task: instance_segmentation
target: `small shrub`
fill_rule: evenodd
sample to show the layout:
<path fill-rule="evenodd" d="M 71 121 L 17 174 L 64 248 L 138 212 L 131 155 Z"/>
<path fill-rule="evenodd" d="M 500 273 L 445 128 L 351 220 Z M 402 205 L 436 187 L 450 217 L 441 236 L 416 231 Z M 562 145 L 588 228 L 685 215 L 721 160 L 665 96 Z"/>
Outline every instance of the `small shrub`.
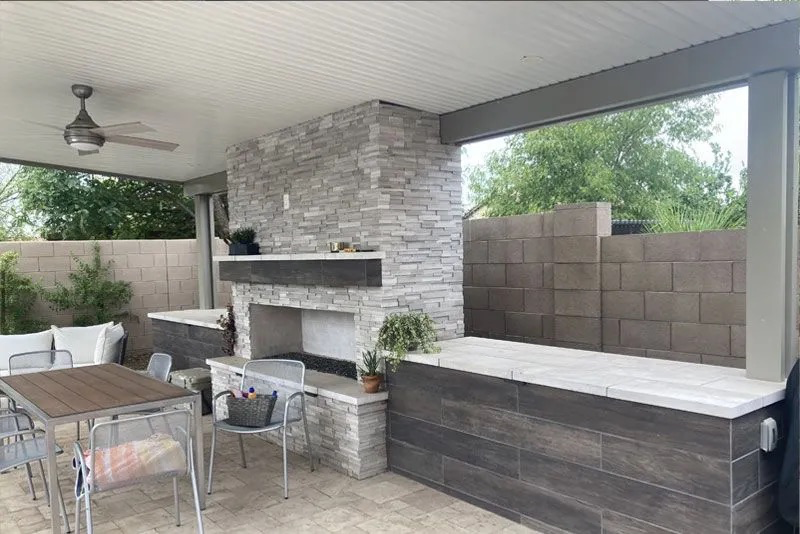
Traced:
<path fill-rule="evenodd" d="M 440 348 L 435 345 L 436 336 L 435 325 L 428 314 L 420 312 L 410 312 L 403 314 L 395 313 L 386 317 L 379 331 L 377 343 L 378 348 L 388 351 L 387 359 L 393 372 L 410 350 L 421 350 L 426 353 L 438 352 Z"/>
<path fill-rule="evenodd" d="M 45 291 L 45 297 L 51 302 L 51 308 L 57 311 L 71 310 L 74 315 L 74 325 L 85 326 L 105 323 L 123 318 L 128 314 L 122 310 L 131 299 L 132 290 L 129 282 L 111 280 L 111 262 L 102 263 L 99 244 L 94 243 L 92 249 L 92 258 L 86 262 L 76 259 L 77 269 L 67 275 L 71 283 L 69 287 L 57 282 L 54 289 Z"/>
<path fill-rule="evenodd" d="M 725 206 L 710 206 L 694 209 L 672 204 L 660 204 L 656 207 L 654 221 L 648 227 L 648 232 L 657 233 L 688 232 L 742 228 L 746 226 L 746 214 L 741 205 L 735 202 Z"/>
<path fill-rule="evenodd" d="M 376 376 L 382 374 L 380 354 L 378 350 L 368 350 L 362 352 L 362 363 L 358 370 L 361 376 Z"/>
<path fill-rule="evenodd" d="M 226 308 L 228 312 L 224 315 L 221 315 L 217 322 L 217 323 L 223 330 L 223 340 L 224 344 L 223 351 L 225 355 L 231 356 L 235 355 L 235 345 L 237 338 L 237 330 L 233 310 L 233 306 L 229 304 Z"/>
<path fill-rule="evenodd" d="M 17 263 L 20 255 L 11 251 L 0 254 L 0 333 L 5 335 L 12 334 L 21 334 L 34 332 L 44 329 L 44 324 L 40 321 L 31 318 L 32 310 L 41 289 L 28 277 L 17 272 Z"/>
<path fill-rule="evenodd" d="M 256 232 L 252 227 L 244 227 L 236 230 L 231 233 L 230 238 L 233 243 L 244 244 L 250 244 L 255 242 Z"/>

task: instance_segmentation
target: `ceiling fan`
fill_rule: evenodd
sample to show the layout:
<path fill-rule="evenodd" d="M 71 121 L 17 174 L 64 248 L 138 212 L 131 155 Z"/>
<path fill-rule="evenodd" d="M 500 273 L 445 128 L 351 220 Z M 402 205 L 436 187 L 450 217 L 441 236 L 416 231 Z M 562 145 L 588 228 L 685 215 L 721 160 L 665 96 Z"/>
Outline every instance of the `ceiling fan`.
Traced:
<path fill-rule="evenodd" d="M 71 88 L 73 94 L 80 99 L 81 105 L 80 111 L 74 120 L 63 128 L 63 138 L 69 146 L 77 150 L 80 156 L 98 153 L 100 148 L 107 142 L 168 151 L 173 151 L 180 145 L 173 143 L 129 136 L 124 134 L 151 132 L 156 130 L 140 122 L 134 122 L 111 125 L 101 127 L 92 120 L 85 107 L 85 100 L 93 94 L 93 88 L 87 85 L 75 84 Z M 29 121 L 34 124 L 61 131 L 61 127 Z"/>

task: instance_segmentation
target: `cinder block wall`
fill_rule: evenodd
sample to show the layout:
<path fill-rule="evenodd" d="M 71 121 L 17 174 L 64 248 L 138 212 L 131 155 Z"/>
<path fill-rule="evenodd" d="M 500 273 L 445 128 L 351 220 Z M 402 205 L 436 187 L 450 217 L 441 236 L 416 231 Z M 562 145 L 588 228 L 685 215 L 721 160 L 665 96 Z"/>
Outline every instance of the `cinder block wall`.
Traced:
<path fill-rule="evenodd" d="M 196 308 L 198 304 L 198 292 L 196 239 L 181 240 L 136 240 L 98 241 L 103 262 L 113 261 L 112 277 L 116 280 L 128 281 L 132 284 L 133 296 L 128 306 L 129 318 L 123 321 L 126 329 L 129 333 L 128 353 L 152 351 L 152 335 L 150 321 L 146 315 L 150 312 Z M 93 241 L 30 241 L 26 242 L 0 242 L 0 252 L 12 250 L 20 255 L 18 270 L 39 282 L 46 288 L 52 288 L 57 281 L 69 285 L 69 275 L 76 267 L 76 258 L 87 262 L 91 257 Z M 72 313 L 56 313 L 43 302 L 38 302 L 35 315 L 46 323 L 61 326 L 72 325 Z M 230 302 L 230 286 L 226 281 L 217 284 L 217 301 L 223 306 Z M 216 254 L 226 254 L 225 245 L 220 239 L 215 242 Z"/>
<path fill-rule="evenodd" d="M 611 236 L 610 206 L 606 202 L 558 206 L 552 213 L 475 220 L 465 222 L 464 292 L 466 334 L 666 359 L 743 367 L 745 342 L 745 230 Z"/>

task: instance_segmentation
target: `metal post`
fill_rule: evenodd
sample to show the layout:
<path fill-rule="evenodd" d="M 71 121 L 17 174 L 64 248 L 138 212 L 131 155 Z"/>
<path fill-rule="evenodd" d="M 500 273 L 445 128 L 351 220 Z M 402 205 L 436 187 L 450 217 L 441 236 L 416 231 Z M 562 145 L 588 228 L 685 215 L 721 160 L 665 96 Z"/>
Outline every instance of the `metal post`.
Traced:
<path fill-rule="evenodd" d="M 207 193 L 201 193 L 194 196 L 196 232 L 198 259 L 199 307 L 203 309 L 210 309 L 214 308 L 215 291 L 214 284 L 212 259 L 213 253 L 213 220 L 211 194 Z"/>
<path fill-rule="evenodd" d="M 786 71 L 777 71 L 750 77 L 749 85 L 747 250 L 746 343 L 746 371 L 749 378 L 782 382 L 788 371 L 788 363 L 796 356 L 797 338 L 796 326 L 797 304 L 796 276 L 797 224 L 796 127 L 796 106 L 794 74 Z"/>

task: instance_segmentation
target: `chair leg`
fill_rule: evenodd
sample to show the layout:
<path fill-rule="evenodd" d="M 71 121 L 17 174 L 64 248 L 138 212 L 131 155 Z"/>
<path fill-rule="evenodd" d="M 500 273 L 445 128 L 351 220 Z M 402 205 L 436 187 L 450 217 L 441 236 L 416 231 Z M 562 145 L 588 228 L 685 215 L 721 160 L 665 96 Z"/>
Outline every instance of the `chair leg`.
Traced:
<path fill-rule="evenodd" d="M 65 503 L 61 489 L 57 479 L 50 482 L 57 485 L 59 499 L 59 503 L 61 510 L 61 514 L 64 520 L 64 524 L 66 528 L 66 532 L 69 533 L 71 532 L 69 523 L 67 510 L 65 504 Z"/>
<path fill-rule="evenodd" d="M 173 476 L 173 486 L 174 500 L 175 510 L 176 526 L 179 527 L 181 526 L 180 515 L 180 508 L 178 486 L 178 478 Z"/>
<path fill-rule="evenodd" d="M 284 487 L 284 498 L 288 500 L 288 466 L 287 447 L 286 432 L 285 421 L 282 430 L 282 441 L 283 463 Z"/>
<path fill-rule="evenodd" d="M 80 422 L 81 421 L 76 422 L 76 431 L 77 441 L 80 441 L 81 437 L 81 433 Z"/>
<path fill-rule="evenodd" d="M 199 498 L 199 483 L 196 477 L 195 465 L 194 462 L 192 449 L 193 449 L 191 442 L 189 443 L 189 466 L 193 496 L 194 500 L 198 534 L 204 534 L 204 529 Z M 210 485 L 209 487 L 209 494 L 210 492 Z"/>
<path fill-rule="evenodd" d="M 214 459 L 216 444 L 216 433 L 217 435 L 216 427 L 212 426 L 212 434 L 210 454 L 209 464 L 208 471 L 207 494 L 211 495 L 212 491 L 212 479 L 213 475 Z"/>
<path fill-rule="evenodd" d="M 87 534 L 93 534 L 93 525 L 91 505 L 91 500 L 90 493 L 86 492 L 84 497 L 85 499 L 85 505 L 87 528 Z"/>
<path fill-rule="evenodd" d="M 82 495 L 76 496 L 75 509 L 75 516 L 74 520 L 75 526 L 75 530 L 76 534 L 80 534 L 80 519 L 81 505 Z"/>
<path fill-rule="evenodd" d="M 25 464 L 27 478 L 29 490 L 33 500 L 35 501 L 37 499 L 33 482 L 32 470 L 31 469 L 30 464 Z M 46 489 L 44 493 L 47 493 Z"/>
<path fill-rule="evenodd" d="M 305 397 L 301 395 L 301 405 L 303 422 L 308 453 L 309 460 L 310 464 L 310 469 L 313 473 L 314 469 L 314 461 L 312 449 L 312 442 L 311 444 L 309 429 L 307 421 L 305 405 Z"/>
<path fill-rule="evenodd" d="M 241 462 L 242 468 L 247 468 L 245 453 L 243 441 L 243 436 L 242 434 L 238 434 L 239 447 L 241 456 Z"/>
<path fill-rule="evenodd" d="M 45 474 L 44 466 L 42 460 L 38 461 L 40 475 L 43 483 L 44 491 L 46 495 L 46 502 L 49 507 L 51 505 L 50 498 L 48 483 Z"/>

